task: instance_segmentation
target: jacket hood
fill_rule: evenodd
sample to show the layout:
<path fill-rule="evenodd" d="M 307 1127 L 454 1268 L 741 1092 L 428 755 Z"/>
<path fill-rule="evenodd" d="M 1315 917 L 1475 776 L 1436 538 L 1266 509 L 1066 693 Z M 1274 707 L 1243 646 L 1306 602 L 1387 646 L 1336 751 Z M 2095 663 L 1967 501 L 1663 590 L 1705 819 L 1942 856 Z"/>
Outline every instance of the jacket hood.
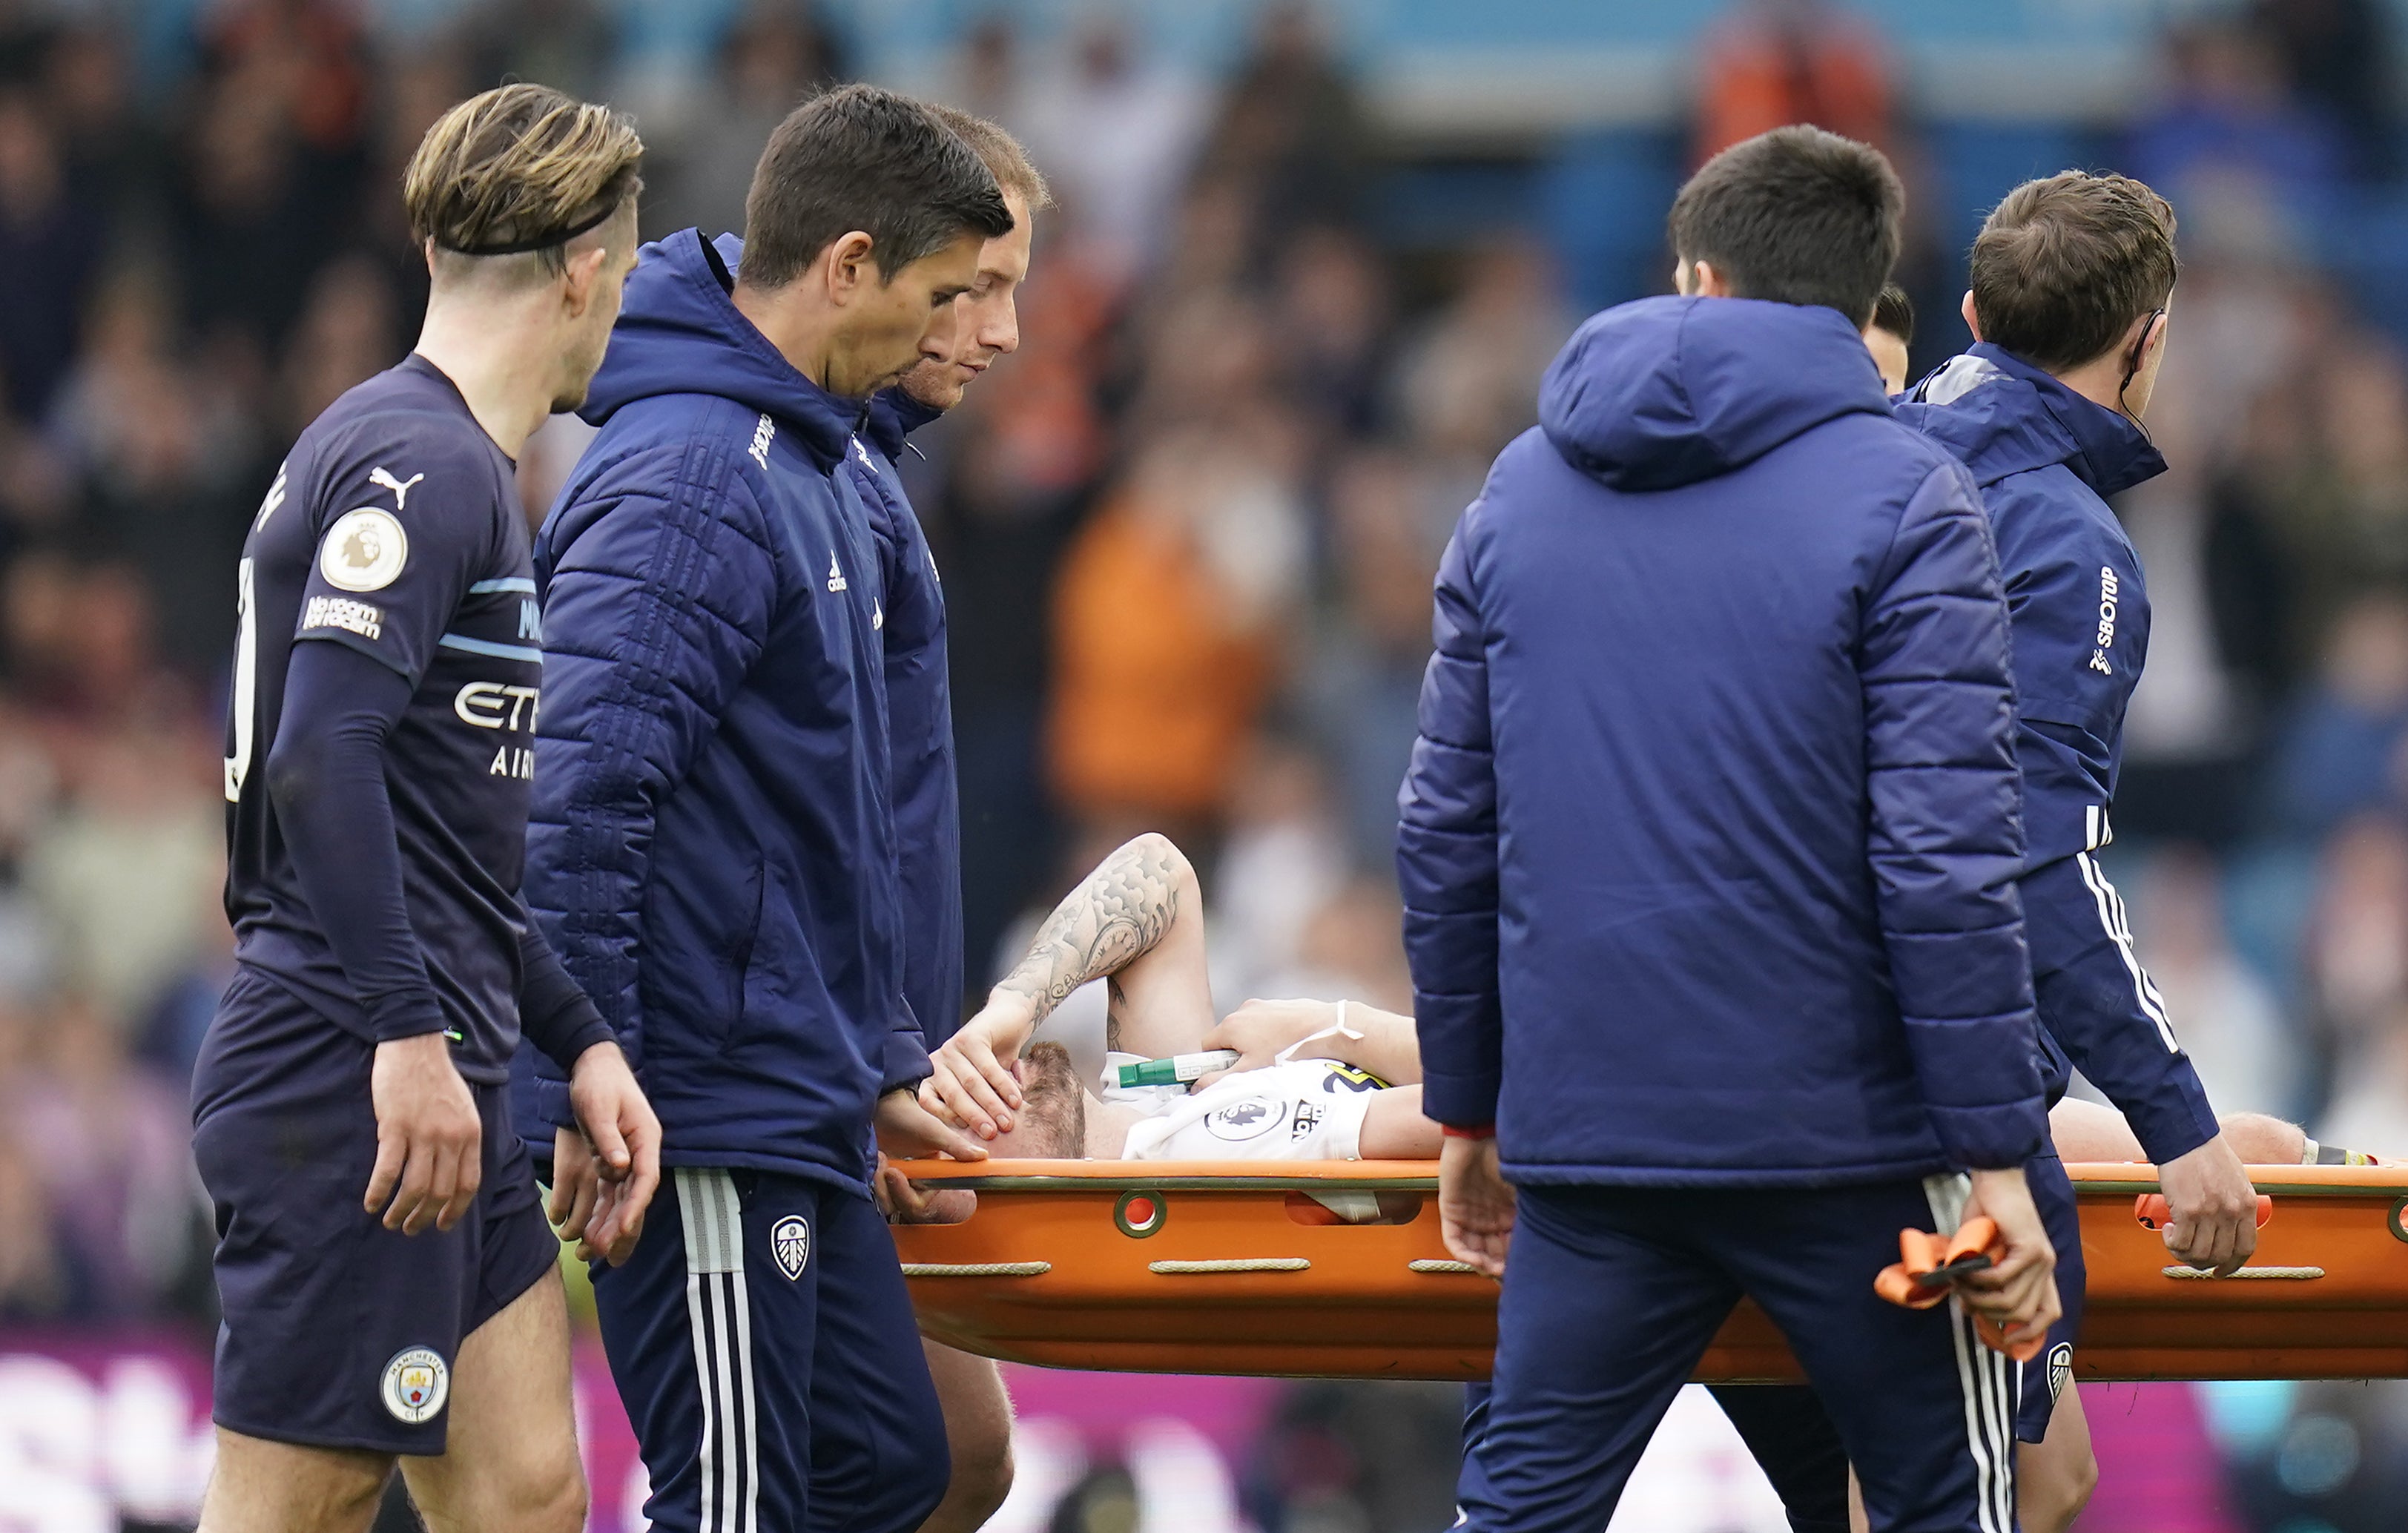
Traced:
<path fill-rule="evenodd" d="M 881 391 L 869 400 L 864 430 L 889 463 L 899 464 L 908 434 L 941 417 L 943 411 L 914 399 L 897 385 Z"/>
<path fill-rule="evenodd" d="M 839 460 L 865 410 L 860 403 L 835 395 L 800 374 L 733 304 L 733 274 L 742 243 L 732 236 L 722 236 L 715 248 L 692 228 L 644 246 L 627 280 L 621 312 L 603 364 L 579 413 L 597 427 L 628 404 L 654 396 L 692 393 L 726 398 L 788 424 L 825 465 Z"/>
<path fill-rule="evenodd" d="M 1993 344 L 1979 343 L 1925 378 L 1895 409 L 1899 419 L 1942 443 L 1970 468 L 1984 488 L 2014 474 L 2062 463 L 2103 499 L 2163 473 L 2167 463 L 2134 422 L 2071 391 L 2050 375 Z"/>
<path fill-rule="evenodd" d="M 1852 412 L 1881 413 L 1889 409 L 1879 375 L 1857 332 L 1833 308 L 1756 300 L 1667 296 L 1630 302 L 1595 315 L 1582 325 L 1547 370 L 1541 388 L 1539 418 L 1548 438 L 1566 460 L 1619 492 L 1671 489 L 1728 473 L 1820 424 Z"/>

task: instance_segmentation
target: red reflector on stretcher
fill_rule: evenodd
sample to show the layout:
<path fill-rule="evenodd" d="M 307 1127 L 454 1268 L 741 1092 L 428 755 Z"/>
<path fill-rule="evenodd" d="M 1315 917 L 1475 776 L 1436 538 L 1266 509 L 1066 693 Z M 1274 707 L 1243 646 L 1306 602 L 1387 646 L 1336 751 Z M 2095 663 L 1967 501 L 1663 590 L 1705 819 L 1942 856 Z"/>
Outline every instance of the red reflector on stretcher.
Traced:
<path fill-rule="evenodd" d="M 1133 1371 L 1455 1380 L 1485 1378 L 1494 1343 L 1497 1285 L 1451 1258 L 1440 1238 L 1432 1162 L 1246 1162 L 996 1161 L 906 1163 L 913 1180 L 975 1189 L 979 1209 L 966 1224 L 893 1228 L 924 1335 L 972 1354 L 1042 1366 Z M 2408 1167 L 2252 1167 L 2253 1181 L 2279 1208 L 2245 1268 L 2223 1280 L 2180 1266 L 2136 1216 L 2136 1202 L 2159 1193 L 2149 1166 L 2070 1166 L 2080 1197 L 2089 1302 L 2073 1367 L 2083 1380 L 2408 1378 Z M 1706 1382 L 1789 1382 L 1802 1377 L 1776 1329 L 1744 1302 L 1719 1333 L 1696 1374 Z"/>

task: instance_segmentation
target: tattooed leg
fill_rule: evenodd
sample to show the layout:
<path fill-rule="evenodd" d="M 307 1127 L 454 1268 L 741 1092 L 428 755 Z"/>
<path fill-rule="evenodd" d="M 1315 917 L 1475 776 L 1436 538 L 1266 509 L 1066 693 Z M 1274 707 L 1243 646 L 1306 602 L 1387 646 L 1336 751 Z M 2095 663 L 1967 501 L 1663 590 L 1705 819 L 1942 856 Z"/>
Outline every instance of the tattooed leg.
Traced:
<path fill-rule="evenodd" d="M 1200 891 L 1193 867 L 1175 843 L 1156 832 L 1135 838 L 1111 854 L 1048 918 L 1026 957 L 995 987 L 994 1002 L 1023 998 L 1040 1023 L 1073 989 L 1098 977 L 1111 981 L 1107 1047 L 1154 1056 L 1194 1051 L 1215 1023 L 1206 967 L 1204 921 Z"/>

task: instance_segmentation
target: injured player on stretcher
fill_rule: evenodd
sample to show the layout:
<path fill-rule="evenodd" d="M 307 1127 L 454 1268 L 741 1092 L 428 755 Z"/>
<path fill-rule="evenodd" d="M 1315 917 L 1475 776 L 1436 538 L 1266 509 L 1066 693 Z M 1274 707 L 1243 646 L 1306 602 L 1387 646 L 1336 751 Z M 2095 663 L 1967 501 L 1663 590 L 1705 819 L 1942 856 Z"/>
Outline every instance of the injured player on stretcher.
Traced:
<path fill-rule="evenodd" d="M 1054 910 L 1023 961 L 995 987 L 985 1007 L 935 1054 L 922 1106 L 978 1135 L 996 1157 L 1174 1160 L 1436 1159 L 1441 1144 L 1439 1125 L 1422 1115 L 1418 1047 L 1412 1019 L 1351 1001 L 1251 1000 L 1225 1019 L 1216 1017 L 1208 983 L 1203 901 L 1192 866 L 1168 837 L 1147 833 L 1116 850 Z M 1039 1024 L 1074 990 L 1096 978 L 1107 981 L 1106 1069 L 1096 1090 L 1086 1090 L 1061 1044 L 1029 1042 Z M 2144 1154 L 2120 1115 L 2106 1106 L 2069 1097 L 2051 1110 L 2052 1137 L 2066 1162 L 2141 1161 Z M 2258 1113 L 2225 1115 L 2223 1131 L 2245 1162 L 2264 1165 L 2370 1160 L 2317 1145 L 2297 1126 Z M 1239 1062 L 1183 1085 L 1121 1087 L 1120 1065 L 1216 1049 L 1236 1051 Z M 910 1215 L 926 1204 L 894 1175 L 880 1189 Z"/>

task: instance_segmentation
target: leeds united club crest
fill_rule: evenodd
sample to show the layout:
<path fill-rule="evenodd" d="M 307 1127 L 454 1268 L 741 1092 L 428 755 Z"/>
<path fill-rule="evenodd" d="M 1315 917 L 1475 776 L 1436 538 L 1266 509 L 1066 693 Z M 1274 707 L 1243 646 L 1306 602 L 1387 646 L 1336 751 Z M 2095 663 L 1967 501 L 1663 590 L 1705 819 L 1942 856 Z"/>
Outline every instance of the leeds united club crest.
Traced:
<path fill-rule="evenodd" d="M 789 1215 L 777 1222 L 770 1233 L 772 1254 L 779 1268 L 792 1281 L 798 1280 L 808 1262 L 810 1237 L 807 1223 L 800 1215 Z"/>

